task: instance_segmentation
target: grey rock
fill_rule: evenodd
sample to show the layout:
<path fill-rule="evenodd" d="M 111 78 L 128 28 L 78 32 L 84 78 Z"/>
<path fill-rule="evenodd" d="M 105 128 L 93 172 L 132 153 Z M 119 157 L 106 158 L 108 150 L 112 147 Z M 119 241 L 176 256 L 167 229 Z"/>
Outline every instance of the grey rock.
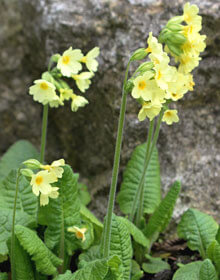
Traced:
<path fill-rule="evenodd" d="M 0 125 L 1 137 L 0 152 L 5 151 L 9 145 L 19 138 L 26 138 L 39 147 L 41 128 L 41 105 L 35 104 L 27 93 L 31 82 L 40 76 L 40 73 L 46 69 L 49 57 L 54 53 L 62 52 L 70 46 L 82 49 L 85 53 L 94 46 L 100 46 L 99 69 L 87 94 L 90 105 L 76 113 L 71 112 L 69 106 L 57 109 L 50 110 L 47 147 L 47 157 L 48 161 L 64 157 L 82 177 L 88 179 L 88 183 L 94 198 L 91 208 L 101 219 L 105 213 L 114 154 L 114 149 L 120 105 L 122 83 L 126 65 L 130 54 L 136 49 L 145 46 L 149 30 L 157 35 L 170 17 L 181 13 L 185 0 L 110 0 L 61 0 L 0 0 L 0 23 L 3 27 L 0 32 L 0 56 L 1 60 L 0 71 L 0 110 L 1 120 Z M 196 84 L 194 92 L 188 93 L 184 99 L 173 106 L 179 110 L 180 122 L 172 126 L 162 125 L 158 146 L 161 160 L 162 184 L 165 193 L 174 179 L 180 179 L 183 187 L 175 215 L 176 219 L 189 206 L 195 207 L 213 215 L 219 222 L 220 200 L 220 81 L 219 75 L 220 61 L 220 4 L 218 0 L 196 0 L 190 2 L 198 4 L 204 22 L 203 33 L 207 35 L 207 47 L 200 65 L 194 72 Z M 145 141 L 148 123 L 145 121 L 140 123 L 137 119 L 138 106 L 133 99 L 128 97 L 127 111 L 121 160 L 120 181 L 122 172 L 135 146 Z M 136 65 L 132 65 L 131 71 L 135 69 Z"/>

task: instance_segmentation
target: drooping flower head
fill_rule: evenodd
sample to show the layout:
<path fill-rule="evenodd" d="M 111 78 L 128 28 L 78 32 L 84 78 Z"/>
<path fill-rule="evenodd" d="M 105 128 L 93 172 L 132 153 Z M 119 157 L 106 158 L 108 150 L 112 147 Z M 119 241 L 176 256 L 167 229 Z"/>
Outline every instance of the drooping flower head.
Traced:
<path fill-rule="evenodd" d="M 47 194 L 45 194 L 41 193 L 40 196 L 40 206 L 44 206 L 48 204 L 49 204 L 49 198 L 55 199 L 58 198 L 59 194 L 58 190 L 60 189 L 57 187 L 52 187 L 51 190 L 51 192 Z"/>
<path fill-rule="evenodd" d="M 178 122 L 179 120 L 179 118 L 177 114 L 177 110 L 166 110 L 164 113 L 162 120 L 162 121 L 168 123 L 166 124 L 170 125 L 174 122 Z"/>
<path fill-rule="evenodd" d="M 99 48 L 97 47 L 94 48 L 88 52 L 86 56 L 82 57 L 80 61 L 83 63 L 85 63 L 87 68 L 90 72 L 96 72 L 98 67 L 98 63 L 96 59 L 98 56 L 100 52 Z"/>
<path fill-rule="evenodd" d="M 72 226 L 74 227 L 69 227 L 68 230 L 70 232 L 75 233 L 77 239 L 81 239 L 83 243 L 86 239 L 85 234 L 85 233 L 87 230 L 87 228 L 80 228 L 76 226 Z"/>
<path fill-rule="evenodd" d="M 65 161 L 64 159 L 60 159 L 60 160 L 53 161 L 51 165 L 40 165 L 41 168 L 47 170 L 47 171 L 52 173 L 58 178 L 62 178 L 62 173 L 63 175 L 64 169 L 61 167 L 65 165 Z"/>

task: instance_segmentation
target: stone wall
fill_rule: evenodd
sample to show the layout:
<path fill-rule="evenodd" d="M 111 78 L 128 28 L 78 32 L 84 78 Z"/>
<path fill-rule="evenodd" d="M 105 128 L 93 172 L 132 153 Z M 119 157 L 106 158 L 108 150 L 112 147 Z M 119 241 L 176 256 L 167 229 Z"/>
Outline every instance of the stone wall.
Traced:
<path fill-rule="evenodd" d="M 1 134 L 0 151 L 4 152 L 10 144 L 21 138 L 27 139 L 39 147 L 40 141 L 42 108 L 40 104 L 36 104 L 28 94 L 28 88 L 34 79 L 39 78 L 40 73 L 45 70 L 51 54 L 63 51 L 69 47 L 80 48 L 85 52 L 95 46 L 100 46 L 99 69 L 87 94 L 90 105 L 73 114 L 68 106 L 50 111 L 47 150 L 48 161 L 62 157 L 66 159 L 88 184 L 95 199 L 91 207 L 100 217 L 106 211 L 107 195 L 110 182 L 121 95 L 122 82 L 127 61 L 131 52 L 140 47 L 144 47 L 150 30 L 156 36 L 170 17 L 181 13 L 184 0 L 67 0 L 0 0 L 0 104 L 0 128 Z M 161 162 L 162 183 L 164 190 L 176 179 L 181 179 L 183 187 L 181 197 L 176 212 L 177 217 L 186 207 L 193 206 L 213 215 L 219 220 L 220 200 L 220 81 L 219 73 L 220 67 L 220 4 L 218 0 L 196 0 L 190 2 L 198 5 L 204 21 L 203 33 L 207 35 L 207 47 L 199 67 L 194 72 L 196 84 L 195 91 L 190 93 L 176 105 L 179 111 L 180 123 L 170 126 L 162 125 L 158 146 Z M 147 130 L 147 121 L 138 122 L 137 117 L 138 108 L 136 102 L 129 97 L 128 102 L 121 163 L 121 172 L 136 145 L 145 141 Z"/>

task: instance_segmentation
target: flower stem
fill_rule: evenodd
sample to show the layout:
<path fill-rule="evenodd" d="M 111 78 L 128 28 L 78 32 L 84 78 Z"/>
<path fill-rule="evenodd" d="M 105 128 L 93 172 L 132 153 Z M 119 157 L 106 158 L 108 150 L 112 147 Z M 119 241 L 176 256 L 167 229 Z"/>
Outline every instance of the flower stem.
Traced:
<path fill-rule="evenodd" d="M 139 200 L 139 206 L 137 211 L 137 215 L 136 224 L 138 226 L 140 225 L 141 217 L 143 216 L 144 206 L 144 183 L 147 170 L 147 168 L 151 159 L 152 155 L 158 139 L 160 128 L 161 123 L 164 111 L 163 107 L 158 118 L 157 124 L 153 138 L 152 144 L 150 148 L 150 152 L 147 158 L 147 165 L 145 170 L 144 171 L 144 179 L 142 183 L 141 182 L 139 186 L 140 190 L 140 196 L 138 200 Z"/>
<path fill-rule="evenodd" d="M 15 261 L 14 251 L 15 243 L 15 226 L 16 212 L 16 208 L 18 193 L 19 183 L 20 171 L 20 167 L 17 172 L 16 181 L 15 193 L 14 204 L 13 210 L 12 227 L 11 245 L 11 258 L 10 263 L 11 261 L 11 266 L 12 280 L 16 280 L 16 276 Z"/>
<path fill-rule="evenodd" d="M 46 104 L 45 106 L 44 104 L 43 110 L 43 114 L 42 127 L 41 144 L 40 158 L 40 162 L 43 163 L 44 161 L 45 150 L 46 144 L 47 127 L 48 117 L 48 104 Z"/>
<path fill-rule="evenodd" d="M 149 122 L 151 123 L 150 124 L 148 132 L 147 141 L 146 151 L 144 163 L 144 167 L 140 182 L 136 193 L 133 201 L 131 213 L 128 220 L 133 221 L 135 214 L 137 206 L 137 201 L 139 196 L 140 196 L 141 187 L 142 183 L 144 186 L 145 176 L 145 172 L 143 171 L 147 170 L 148 160 L 149 153 L 152 137 L 154 126 L 154 120 Z"/>
<path fill-rule="evenodd" d="M 111 231 L 112 215 L 114 207 L 115 197 L 117 185 L 118 176 L 119 168 L 120 157 L 122 140 L 124 123 L 126 108 L 127 97 L 127 93 L 125 90 L 126 85 L 128 77 L 128 73 L 130 64 L 130 59 L 129 61 L 126 70 L 125 77 L 123 85 L 122 98 L 118 127 L 115 152 L 113 168 L 112 174 L 112 178 L 109 197 L 107 213 L 103 233 L 103 253 L 104 257 L 109 257 L 110 245 L 111 235 Z"/>

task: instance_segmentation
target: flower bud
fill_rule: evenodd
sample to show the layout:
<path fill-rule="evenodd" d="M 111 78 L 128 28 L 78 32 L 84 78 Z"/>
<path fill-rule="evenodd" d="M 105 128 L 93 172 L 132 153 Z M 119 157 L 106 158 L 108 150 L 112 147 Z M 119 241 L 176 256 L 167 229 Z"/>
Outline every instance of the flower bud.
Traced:
<path fill-rule="evenodd" d="M 152 69 L 154 65 L 154 63 L 152 62 L 146 62 L 142 63 L 137 69 L 136 72 L 143 73 Z"/>
<path fill-rule="evenodd" d="M 184 44 L 187 40 L 185 36 L 179 33 L 172 33 L 168 36 L 167 40 L 170 40 L 168 41 L 174 44 L 179 45 L 180 45 Z"/>
<path fill-rule="evenodd" d="M 173 32 L 178 32 L 183 30 L 183 26 L 179 24 L 171 23 L 169 24 L 167 24 L 166 28 Z"/>
<path fill-rule="evenodd" d="M 26 167 L 33 169 L 39 169 L 41 164 L 38 160 L 34 159 L 30 159 L 23 162 L 23 164 L 27 166 Z"/>
<path fill-rule="evenodd" d="M 183 16 L 176 16 L 172 18 L 167 22 L 167 26 L 168 25 L 172 23 L 178 24 L 182 22 L 183 20 Z"/>
<path fill-rule="evenodd" d="M 137 50 L 136 50 L 132 55 L 130 59 L 130 61 L 140 60 L 144 59 L 147 55 L 148 54 L 145 48 L 141 48 Z"/>
<path fill-rule="evenodd" d="M 34 174 L 32 170 L 30 169 L 21 169 L 20 172 L 23 176 L 28 177 L 32 177 L 33 173 Z"/>
<path fill-rule="evenodd" d="M 59 62 L 58 61 L 61 56 L 60 54 L 55 54 L 51 57 L 51 61 L 55 62 Z"/>
<path fill-rule="evenodd" d="M 126 82 L 124 90 L 126 94 L 127 93 L 131 92 L 134 86 L 132 79 L 130 79 Z"/>
<path fill-rule="evenodd" d="M 51 83 L 54 83 L 54 79 L 52 75 L 48 72 L 44 72 L 41 77 L 42 77 L 42 79 L 47 81 Z"/>
<path fill-rule="evenodd" d="M 181 55 L 183 51 L 178 47 L 180 46 L 177 46 L 171 43 L 167 42 L 167 45 L 171 53 L 175 54 L 173 55 L 180 56 Z"/>

